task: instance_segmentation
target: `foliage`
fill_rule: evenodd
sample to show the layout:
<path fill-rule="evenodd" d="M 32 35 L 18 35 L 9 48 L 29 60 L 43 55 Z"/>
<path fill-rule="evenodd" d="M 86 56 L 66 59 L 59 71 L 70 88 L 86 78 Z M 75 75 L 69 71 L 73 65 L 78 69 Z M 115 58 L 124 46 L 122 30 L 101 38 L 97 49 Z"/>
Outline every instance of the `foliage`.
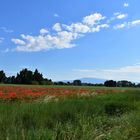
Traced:
<path fill-rule="evenodd" d="M 110 80 L 106 81 L 105 81 L 104 85 L 108 87 L 116 87 L 116 81 Z"/>
<path fill-rule="evenodd" d="M 6 76 L 3 70 L 1 71 L 0 72 L 0 83 L 4 83 L 6 78 Z"/>
<path fill-rule="evenodd" d="M 107 87 L 136 87 L 140 85 L 138 84 L 139 85 L 134 85 L 136 84 L 126 80 L 116 81 L 112 80 L 108 80 L 104 82 L 104 85 Z"/>
<path fill-rule="evenodd" d="M 3 72 L 5 71 L 0 71 L 0 83 L 13 84 L 25 84 L 29 85 L 27 84 L 42 85 L 49 85 L 53 84 L 51 80 L 52 79 L 43 78 L 43 75 L 40 73 L 39 73 L 37 69 L 33 72 L 32 71 L 27 69 L 26 67 L 25 69 L 23 69 L 15 76 L 6 77 L 5 73 Z"/>
<path fill-rule="evenodd" d="M 82 84 L 83 83 L 79 80 L 74 80 L 73 83 L 73 85 L 77 86 L 81 86 Z"/>

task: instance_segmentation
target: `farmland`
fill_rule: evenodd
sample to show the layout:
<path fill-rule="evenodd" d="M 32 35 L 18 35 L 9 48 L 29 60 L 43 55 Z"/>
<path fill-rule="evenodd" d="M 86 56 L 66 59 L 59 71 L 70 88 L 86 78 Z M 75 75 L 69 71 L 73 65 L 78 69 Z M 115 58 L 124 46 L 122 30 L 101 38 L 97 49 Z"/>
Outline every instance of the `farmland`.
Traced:
<path fill-rule="evenodd" d="M 101 140 L 139 140 L 140 138 L 140 96 L 140 88 L 116 88 L 94 87 L 87 87 L 81 86 L 77 87 L 71 86 L 27 86 L 5 85 L 1 85 L 0 88 L 0 140 L 55 140 L 94 140 L 92 139 Z"/>

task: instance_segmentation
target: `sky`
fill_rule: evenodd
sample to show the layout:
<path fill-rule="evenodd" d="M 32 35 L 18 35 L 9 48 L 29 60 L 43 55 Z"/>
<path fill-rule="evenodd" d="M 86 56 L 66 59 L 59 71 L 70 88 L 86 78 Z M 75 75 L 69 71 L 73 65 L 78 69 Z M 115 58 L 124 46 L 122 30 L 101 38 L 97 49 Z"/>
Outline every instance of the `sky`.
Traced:
<path fill-rule="evenodd" d="M 50 78 L 55 81 L 77 79 L 85 77 L 119 80 L 128 80 L 136 82 L 140 82 L 140 15 L 140 1 L 138 0 L 84 0 L 69 0 L 71 1 L 61 0 L 58 1 L 54 0 L 0 0 L 0 69 L 5 71 L 8 76 L 14 75 L 22 69 L 25 68 L 32 70 L 38 69 L 45 77 Z"/>

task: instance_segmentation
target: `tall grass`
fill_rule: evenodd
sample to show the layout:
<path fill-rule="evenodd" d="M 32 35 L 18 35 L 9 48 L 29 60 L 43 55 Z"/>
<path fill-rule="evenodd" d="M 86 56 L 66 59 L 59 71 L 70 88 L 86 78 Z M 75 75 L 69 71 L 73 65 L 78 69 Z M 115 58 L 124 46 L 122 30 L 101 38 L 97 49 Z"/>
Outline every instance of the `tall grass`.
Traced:
<path fill-rule="evenodd" d="M 89 96 L 75 96 L 63 98 L 56 101 L 54 100 L 47 102 L 43 100 L 39 101 L 29 102 L 28 103 L 19 101 L 7 102 L 0 101 L 0 140 L 139 140 L 140 138 L 140 93 L 135 91 L 127 93 L 112 93 L 103 95 Z"/>

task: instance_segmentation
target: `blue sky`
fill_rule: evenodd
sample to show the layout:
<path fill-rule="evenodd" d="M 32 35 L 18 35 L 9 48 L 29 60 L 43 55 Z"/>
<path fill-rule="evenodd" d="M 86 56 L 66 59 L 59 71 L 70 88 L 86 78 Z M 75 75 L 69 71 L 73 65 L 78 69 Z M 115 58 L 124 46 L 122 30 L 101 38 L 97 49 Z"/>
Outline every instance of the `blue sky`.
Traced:
<path fill-rule="evenodd" d="M 56 80 L 70 80 L 85 77 L 89 77 L 109 79 L 119 80 L 123 79 L 140 82 L 140 41 L 139 37 L 140 33 L 140 0 L 116 0 L 118 1 L 110 0 L 73 0 L 69 1 L 63 0 L 58 1 L 54 0 L 11 0 L 13 1 L 5 0 L 1 0 L 0 3 L 0 69 L 2 69 L 9 75 L 14 75 L 23 68 L 28 68 L 32 70 L 36 68 L 46 77 Z"/>

